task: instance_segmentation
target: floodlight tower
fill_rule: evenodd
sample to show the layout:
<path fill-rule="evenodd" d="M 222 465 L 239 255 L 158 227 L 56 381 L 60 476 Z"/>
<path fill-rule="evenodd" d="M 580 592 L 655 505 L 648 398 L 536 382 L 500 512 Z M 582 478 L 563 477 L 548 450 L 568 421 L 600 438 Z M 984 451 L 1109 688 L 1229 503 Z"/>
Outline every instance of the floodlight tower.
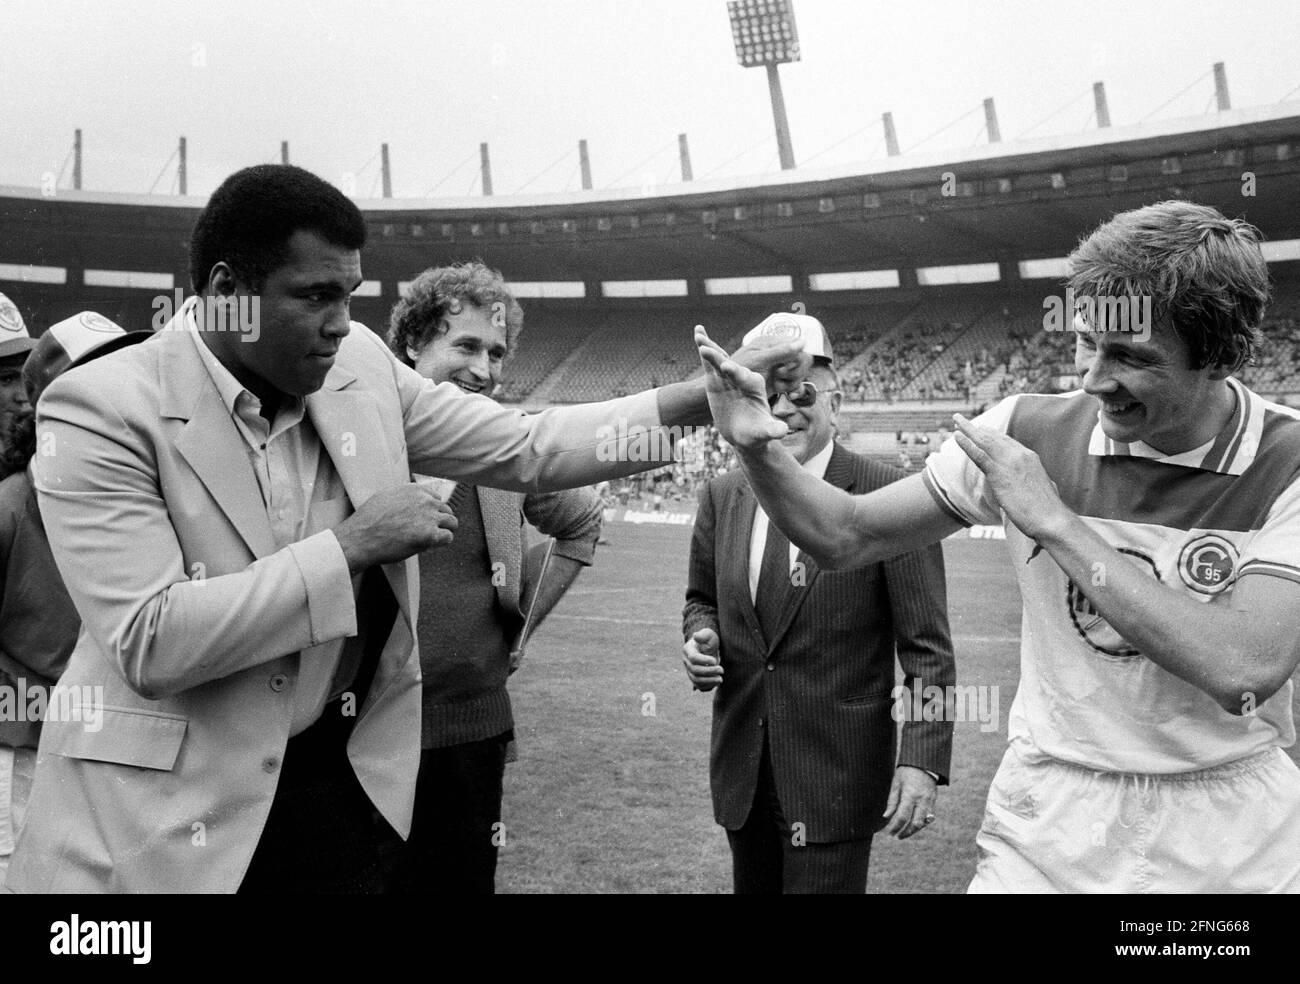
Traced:
<path fill-rule="evenodd" d="M 779 64 L 801 60 L 800 49 L 791 0 L 730 0 L 727 4 L 738 61 L 745 67 L 766 66 L 781 166 L 783 170 L 793 169 L 795 165 L 788 123 L 778 69 Z"/>

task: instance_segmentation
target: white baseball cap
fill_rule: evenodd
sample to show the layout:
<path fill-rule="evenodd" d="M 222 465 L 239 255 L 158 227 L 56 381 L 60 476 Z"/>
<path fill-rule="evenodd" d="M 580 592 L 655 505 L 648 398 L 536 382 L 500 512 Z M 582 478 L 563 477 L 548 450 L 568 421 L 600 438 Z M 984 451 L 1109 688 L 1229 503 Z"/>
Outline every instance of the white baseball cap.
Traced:
<path fill-rule="evenodd" d="M 0 359 L 27 354 L 35 345 L 35 340 L 31 338 L 24 321 L 18 309 L 8 297 L 0 292 Z"/>
<path fill-rule="evenodd" d="M 747 345 L 759 338 L 766 337 L 802 341 L 804 350 L 815 359 L 820 359 L 833 364 L 833 354 L 828 334 L 818 318 L 803 314 L 779 312 L 767 317 L 744 336 L 742 344 Z"/>
<path fill-rule="evenodd" d="M 74 366 L 82 364 L 121 348 L 144 341 L 153 336 L 153 332 L 146 330 L 128 332 L 107 318 L 95 312 L 85 311 L 51 326 L 36 343 L 33 351 L 24 364 L 22 374 L 30 403 L 34 406 L 46 387 L 58 376 Z"/>

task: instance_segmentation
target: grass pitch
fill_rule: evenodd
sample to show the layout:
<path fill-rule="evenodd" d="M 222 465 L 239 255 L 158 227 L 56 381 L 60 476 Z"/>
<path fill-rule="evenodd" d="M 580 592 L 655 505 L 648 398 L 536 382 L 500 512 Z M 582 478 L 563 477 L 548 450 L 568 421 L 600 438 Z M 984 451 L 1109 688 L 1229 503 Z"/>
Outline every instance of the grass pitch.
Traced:
<path fill-rule="evenodd" d="M 690 528 L 615 524 L 605 527 L 610 539 L 531 642 L 524 666 L 511 679 L 520 758 L 506 769 L 504 814 L 505 836 L 498 865 L 498 892 L 719 893 L 731 891 L 730 857 L 724 832 L 714 824 L 707 782 L 711 695 L 693 692 L 680 665 L 680 625 Z M 988 787 L 1005 747 L 1007 718 L 1018 680 L 1020 596 L 1003 541 L 956 539 L 945 542 L 950 617 L 960 683 L 999 687 L 997 729 L 986 732 L 977 721 L 957 722 L 950 786 L 940 788 L 935 826 L 905 842 L 876 835 L 867 892 L 963 893 L 976 865 L 975 840 Z"/>

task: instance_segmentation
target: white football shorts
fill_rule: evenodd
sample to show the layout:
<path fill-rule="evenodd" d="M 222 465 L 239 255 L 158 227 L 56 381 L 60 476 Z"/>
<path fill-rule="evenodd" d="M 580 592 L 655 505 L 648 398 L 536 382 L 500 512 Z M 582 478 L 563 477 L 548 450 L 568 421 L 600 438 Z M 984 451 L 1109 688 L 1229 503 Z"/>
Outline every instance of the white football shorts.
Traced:
<path fill-rule="evenodd" d="M 1008 749 L 990 787 L 984 820 L 976 841 L 980 856 L 969 893 L 1300 893 L 1300 770 L 1279 747 L 1222 766 L 1190 773 L 1141 775 L 1101 772 L 1053 759 L 1027 760 L 1013 747 Z"/>

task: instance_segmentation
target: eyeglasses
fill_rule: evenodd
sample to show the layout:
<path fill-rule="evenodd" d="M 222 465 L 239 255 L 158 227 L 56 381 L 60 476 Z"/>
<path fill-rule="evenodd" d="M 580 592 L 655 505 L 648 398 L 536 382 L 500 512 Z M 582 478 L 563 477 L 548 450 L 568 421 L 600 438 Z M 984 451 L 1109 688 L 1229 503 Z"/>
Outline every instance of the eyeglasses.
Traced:
<path fill-rule="evenodd" d="M 815 384 L 804 380 L 796 389 L 786 392 L 772 394 L 768 396 L 769 409 L 774 409 L 783 395 L 794 407 L 801 409 L 811 407 L 818 399 L 819 391 Z"/>

